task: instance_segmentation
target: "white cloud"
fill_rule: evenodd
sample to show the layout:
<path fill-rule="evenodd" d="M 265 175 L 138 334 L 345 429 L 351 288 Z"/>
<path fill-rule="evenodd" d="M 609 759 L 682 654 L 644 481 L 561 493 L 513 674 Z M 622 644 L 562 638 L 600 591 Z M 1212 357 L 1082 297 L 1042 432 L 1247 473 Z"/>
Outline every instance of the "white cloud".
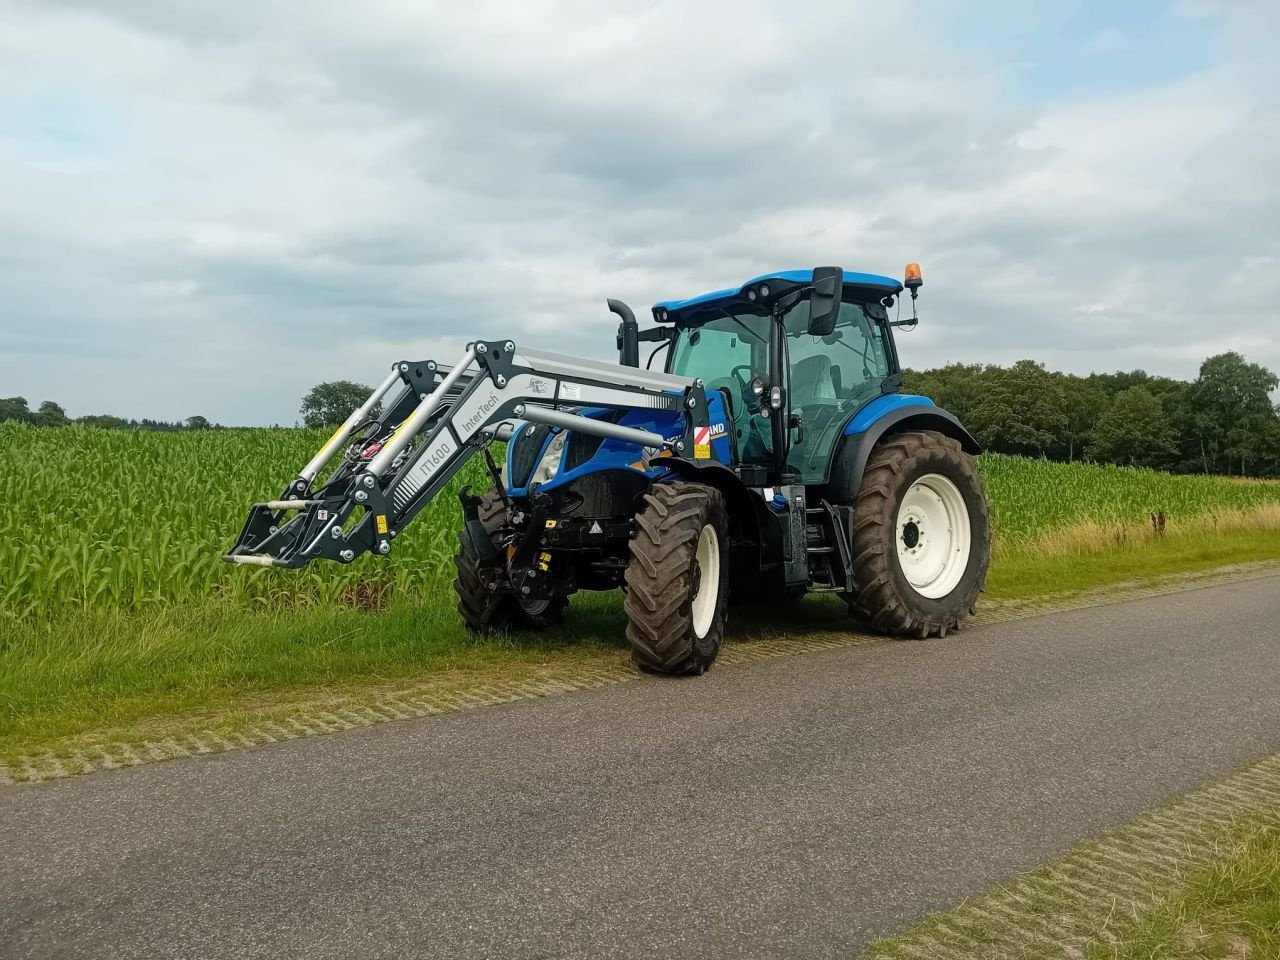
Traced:
<path fill-rule="evenodd" d="M 602 307 L 608 295 L 637 305 L 727 285 L 768 269 L 826 262 L 891 274 L 909 259 L 925 263 L 924 325 L 901 345 L 911 364 L 1033 357 L 1079 370 L 1140 366 L 1186 377 L 1214 346 L 1224 313 L 1239 330 L 1276 330 L 1280 292 L 1265 258 L 1276 256 L 1280 157 L 1277 70 L 1260 37 L 1276 18 L 1260 4 L 1223 5 L 1217 66 L 1156 88 L 1038 105 L 1016 95 L 1017 74 L 978 51 L 953 49 L 925 11 L 836 2 L 807 4 L 631 2 L 428 5 L 382 0 L 355 8 L 268 3 L 176 6 L 160 0 L 120 0 L 112 5 L 34 2 L 0 13 L 0 391 L 61 400 L 71 411 L 288 423 L 310 384 L 333 377 L 373 380 L 397 356 L 453 355 L 473 335 L 509 336 L 599 356 L 611 352 L 614 320 Z M 1244 351 L 1280 369 L 1276 336 L 1255 336 Z"/>

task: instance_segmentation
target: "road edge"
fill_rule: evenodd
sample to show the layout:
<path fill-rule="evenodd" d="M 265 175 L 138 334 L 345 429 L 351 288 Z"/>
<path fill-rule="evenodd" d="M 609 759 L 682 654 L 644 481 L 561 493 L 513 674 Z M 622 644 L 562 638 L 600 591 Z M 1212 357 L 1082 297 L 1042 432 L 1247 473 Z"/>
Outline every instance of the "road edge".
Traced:
<path fill-rule="evenodd" d="M 638 680 L 663 683 L 634 669 L 623 651 L 611 651 L 568 665 L 534 669 L 526 679 L 488 679 L 481 675 L 439 675 L 380 688 L 348 690 L 336 695 L 318 692 L 316 700 L 292 702 L 260 719 L 242 722 L 211 723 L 206 719 L 165 718 L 172 728 L 157 736 L 143 728 L 133 731 L 103 731 L 100 741 L 20 756 L 14 761 L 0 759 L 0 789 L 176 759 L 219 753 L 360 728 L 391 721 L 416 719 Z M 970 628 L 1280 575 L 1279 560 L 1255 562 L 1117 584 L 1081 593 L 985 602 L 966 626 Z M 777 658 L 895 641 L 861 632 L 825 632 L 726 643 L 716 669 Z"/>
<path fill-rule="evenodd" d="M 1280 818 L 1280 753 L 1254 762 L 1142 814 L 1122 826 L 1072 848 L 1066 855 L 1029 871 L 946 912 L 936 913 L 905 933 L 873 943 L 863 955 L 864 960 L 1005 958 L 1085 958 L 1093 945 L 1114 946 L 1153 908 L 1183 890 L 1187 876 L 1219 860 L 1243 821 L 1255 817 Z"/>

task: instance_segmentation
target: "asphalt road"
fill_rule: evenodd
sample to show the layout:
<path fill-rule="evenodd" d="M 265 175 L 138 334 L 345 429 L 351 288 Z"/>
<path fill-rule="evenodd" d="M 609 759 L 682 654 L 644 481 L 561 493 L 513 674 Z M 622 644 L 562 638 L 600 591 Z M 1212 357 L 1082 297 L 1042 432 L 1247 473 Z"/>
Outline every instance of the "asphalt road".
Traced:
<path fill-rule="evenodd" d="M 889 643 L 718 669 L 695 681 L 656 679 L 220 755 L 0 791 L 0 957 L 501 957 L 850 957 L 876 936 L 894 933 L 1247 760 L 1280 750 L 1280 576 L 966 631 L 942 641 Z"/>

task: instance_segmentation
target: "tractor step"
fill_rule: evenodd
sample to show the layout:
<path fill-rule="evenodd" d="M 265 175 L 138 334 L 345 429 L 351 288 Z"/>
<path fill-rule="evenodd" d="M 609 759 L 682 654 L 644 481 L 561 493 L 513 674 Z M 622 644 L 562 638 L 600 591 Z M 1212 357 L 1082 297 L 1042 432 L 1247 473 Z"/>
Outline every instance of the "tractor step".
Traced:
<path fill-rule="evenodd" d="M 850 507 L 833 505 L 822 499 L 819 506 L 807 508 L 805 512 L 806 553 L 809 558 L 810 590 L 814 592 L 850 592 L 853 586 L 852 558 L 848 535 Z"/>

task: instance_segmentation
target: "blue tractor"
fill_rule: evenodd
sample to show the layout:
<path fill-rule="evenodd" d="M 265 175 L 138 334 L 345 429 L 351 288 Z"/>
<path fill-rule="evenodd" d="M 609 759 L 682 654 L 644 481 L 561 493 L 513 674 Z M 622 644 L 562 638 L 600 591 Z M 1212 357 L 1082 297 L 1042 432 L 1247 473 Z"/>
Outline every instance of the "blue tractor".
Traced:
<path fill-rule="evenodd" d="M 349 563 L 364 551 L 386 556 L 402 529 L 473 455 L 483 455 L 493 486 L 479 496 L 465 487 L 455 587 L 461 617 L 475 633 L 542 629 L 557 622 L 577 590 L 624 589 L 628 639 L 638 666 L 662 674 L 702 673 L 717 657 L 731 603 L 777 604 L 813 592 L 836 592 L 867 627 L 896 637 L 944 636 L 972 613 L 986 576 L 990 549 L 989 505 L 974 460 L 980 446 L 957 419 L 925 397 L 904 393 L 893 328 L 913 325 L 921 271 L 911 263 L 904 281 L 829 267 L 769 273 L 732 288 L 653 306 L 654 327 L 641 329 L 625 303 L 608 301 L 619 318 L 618 365 L 520 347 L 510 340 L 474 341 L 455 365 L 402 360 L 276 499 L 254 506 L 228 561 L 295 568 L 319 557 Z M 913 300 L 910 320 L 890 319 L 905 289 Z M 501 467 L 489 450 L 494 441 L 508 441 Z M 640 344 L 655 344 L 642 369 Z"/>

